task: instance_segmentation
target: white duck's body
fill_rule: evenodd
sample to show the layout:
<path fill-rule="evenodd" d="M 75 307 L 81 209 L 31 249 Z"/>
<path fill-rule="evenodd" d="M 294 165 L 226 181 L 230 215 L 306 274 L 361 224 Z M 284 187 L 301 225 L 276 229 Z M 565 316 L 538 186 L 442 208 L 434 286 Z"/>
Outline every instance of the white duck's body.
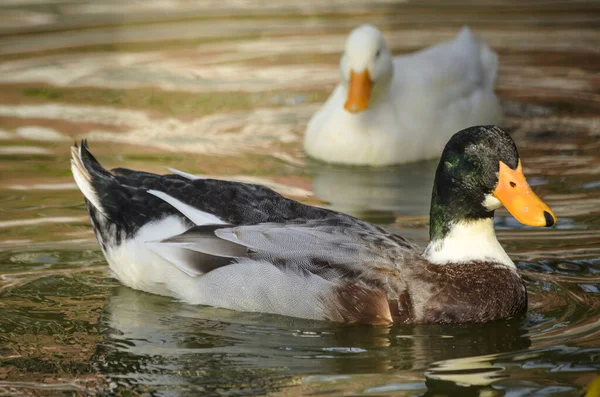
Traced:
<path fill-rule="evenodd" d="M 350 36 L 340 66 L 342 80 L 327 101 L 308 123 L 304 144 L 305 151 L 310 156 L 319 160 L 332 163 L 379 166 L 404 163 L 433 158 L 439 156 L 445 144 L 455 131 L 477 124 L 496 124 L 501 120 L 502 111 L 494 91 L 497 68 L 497 55 L 482 41 L 473 36 L 468 28 L 463 28 L 454 41 L 439 44 L 412 54 L 392 58 L 379 31 L 368 25 L 357 28 Z M 362 71 L 368 71 L 372 87 L 365 100 L 364 109 L 351 109 L 349 92 L 353 89 L 352 75 Z"/>

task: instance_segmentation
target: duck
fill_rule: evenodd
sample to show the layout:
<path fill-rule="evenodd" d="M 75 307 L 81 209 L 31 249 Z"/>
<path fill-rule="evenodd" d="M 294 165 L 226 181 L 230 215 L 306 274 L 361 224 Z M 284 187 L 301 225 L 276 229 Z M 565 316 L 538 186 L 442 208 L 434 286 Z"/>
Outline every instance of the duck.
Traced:
<path fill-rule="evenodd" d="M 351 324 L 450 324 L 479 323 L 516 316 L 527 310 L 527 291 L 515 265 L 496 238 L 494 230 L 494 211 L 503 205 L 521 224 L 550 227 L 556 223 L 556 215 L 528 186 L 514 140 L 498 126 L 475 126 L 457 132 L 446 145 L 436 169 L 430 209 L 430 242 L 424 250 L 404 237 L 385 228 L 337 211 L 300 203 L 261 185 L 203 178 L 174 169 L 163 175 L 121 168 L 107 170 L 93 157 L 86 140 L 72 147 L 71 169 L 75 181 L 83 195 L 94 232 L 112 273 L 121 283 L 131 288 L 176 299 L 187 304 L 204 305 L 246 312 L 257 312 Z"/>
<path fill-rule="evenodd" d="M 371 25 L 362 25 L 353 30 L 348 37 L 339 65 L 340 82 L 320 109 L 312 116 L 307 125 L 304 140 L 304 151 L 309 157 L 328 163 L 364 166 L 384 166 L 437 158 L 441 153 L 446 143 L 455 132 L 474 125 L 501 123 L 502 109 L 494 91 L 498 65 L 498 57 L 481 38 L 473 34 L 468 27 L 463 27 L 454 40 L 438 44 L 414 53 L 393 57 L 380 30 Z"/>

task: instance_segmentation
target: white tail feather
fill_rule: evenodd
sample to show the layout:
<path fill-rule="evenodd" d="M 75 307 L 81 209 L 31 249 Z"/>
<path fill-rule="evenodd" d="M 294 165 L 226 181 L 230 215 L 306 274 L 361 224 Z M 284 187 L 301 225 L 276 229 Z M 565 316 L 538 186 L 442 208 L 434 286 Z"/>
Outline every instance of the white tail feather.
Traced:
<path fill-rule="evenodd" d="M 71 164 L 71 170 L 75 181 L 80 190 L 88 201 L 100 212 L 104 213 L 103 207 L 99 200 L 96 192 L 91 183 L 91 176 L 83 164 L 81 157 L 81 148 L 72 147 L 71 150 L 72 155 Z"/>

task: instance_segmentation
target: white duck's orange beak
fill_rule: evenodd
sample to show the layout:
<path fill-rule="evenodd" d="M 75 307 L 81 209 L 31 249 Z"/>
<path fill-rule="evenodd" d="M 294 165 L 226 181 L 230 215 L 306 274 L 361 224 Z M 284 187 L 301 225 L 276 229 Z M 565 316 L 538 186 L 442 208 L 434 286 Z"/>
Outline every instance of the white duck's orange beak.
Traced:
<path fill-rule="evenodd" d="M 350 75 L 350 82 L 347 99 L 344 106 L 346 110 L 352 113 L 357 113 L 364 110 L 368 107 L 372 86 L 373 85 L 367 69 L 361 73 L 356 73 L 351 70 Z"/>
<path fill-rule="evenodd" d="M 520 159 L 517 168 L 514 170 L 501 161 L 498 176 L 498 184 L 492 193 L 514 217 L 520 222 L 526 225 L 533 226 L 552 226 L 556 221 L 556 217 L 552 211 L 532 190 L 528 184 L 522 171 Z"/>

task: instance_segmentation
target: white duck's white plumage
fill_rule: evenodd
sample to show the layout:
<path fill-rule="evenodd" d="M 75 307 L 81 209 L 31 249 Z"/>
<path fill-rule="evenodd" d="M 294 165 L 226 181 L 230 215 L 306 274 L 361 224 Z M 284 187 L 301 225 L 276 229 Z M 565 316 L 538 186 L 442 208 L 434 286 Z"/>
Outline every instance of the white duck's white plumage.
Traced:
<path fill-rule="evenodd" d="M 319 160 L 332 163 L 378 166 L 411 162 L 439 156 L 445 144 L 454 132 L 476 124 L 496 124 L 502 119 L 502 111 L 494 91 L 497 69 L 497 55 L 479 38 L 473 35 L 468 27 L 464 27 L 454 40 L 436 45 L 414 53 L 392 58 L 380 30 L 370 25 L 363 25 L 350 33 L 340 64 L 341 81 L 324 105 L 309 121 L 304 142 L 305 151 L 310 156 Z M 351 78 L 352 73 L 359 75 L 366 71 L 370 80 L 365 95 L 361 88 L 352 87 Z M 349 100 L 349 93 L 354 89 L 354 94 L 368 97 Z M 361 111 L 357 100 L 368 107 Z"/>

